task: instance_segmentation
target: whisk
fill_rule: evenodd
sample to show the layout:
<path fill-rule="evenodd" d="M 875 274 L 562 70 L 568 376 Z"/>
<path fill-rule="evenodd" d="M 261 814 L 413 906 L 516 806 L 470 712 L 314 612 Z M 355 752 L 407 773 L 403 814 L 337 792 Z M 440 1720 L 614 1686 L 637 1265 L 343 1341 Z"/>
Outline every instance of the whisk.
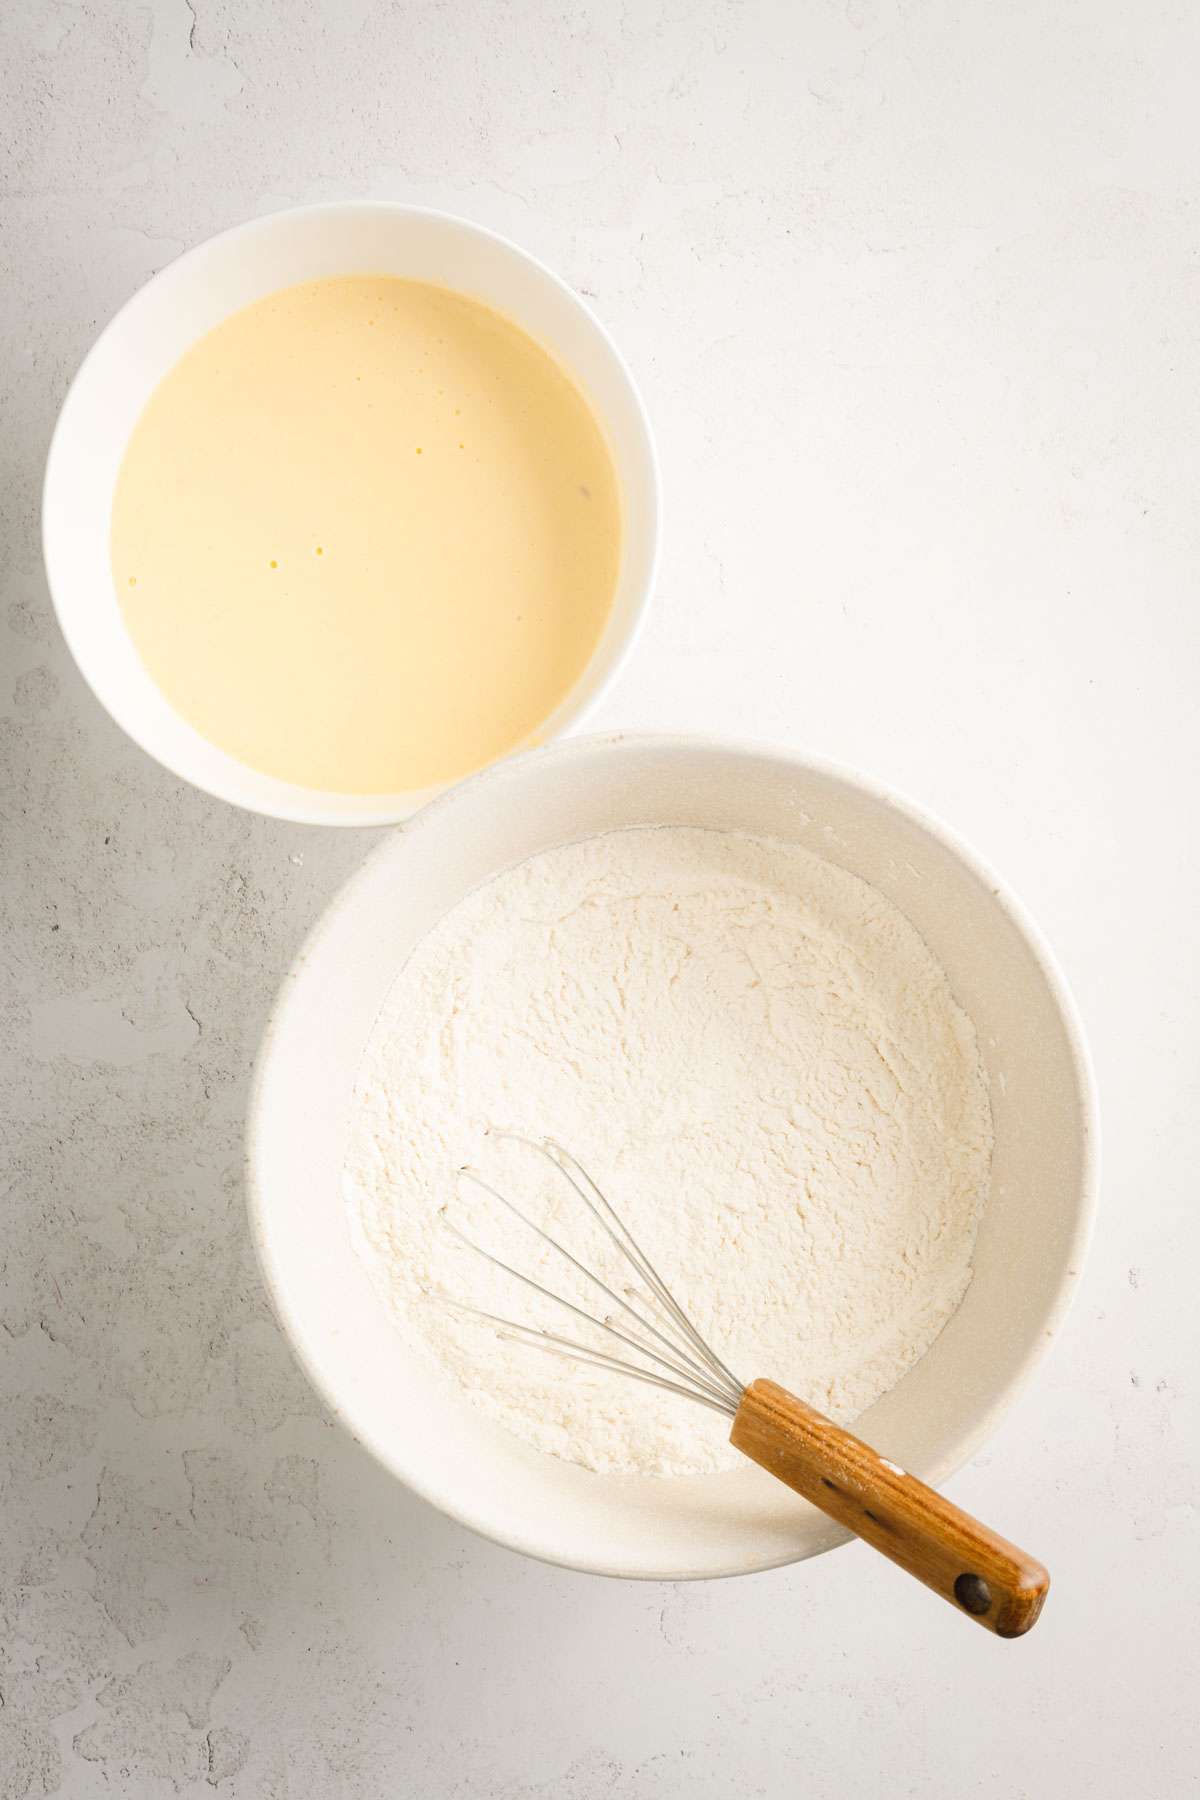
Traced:
<path fill-rule="evenodd" d="M 577 1338 L 510 1320 L 453 1299 L 445 1304 L 491 1325 L 501 1336 L 580 1363 L 614 1372 L 699 1403 L 733 1419 L 730 1441 L 739 1451 L 1000 1638 L 1021 1636 L 1037 1622 L 1050 1582 L 1045 1567 L 868 1445 L 769 1379 L 743 1383 L 700 1335 L 611 1204 L 575 1158 L 552 1138 L 537 1140 L 500 1132 L 492 1134 L 523 1143 L 538 1151 L 558 1171 L 633 1272 L 636 1286 L 621 1292 L 604 1281 L 473 1168 L 459 1170 L 460 1178 L 483 1190 L 538 1237 L 602 1299 L 602 1317 L 567 1298 L 478 1245 L 442 1213 L 444 1226 L 470 1250 L 601 1334 L 610 1348 L 600 1349 Z"/>

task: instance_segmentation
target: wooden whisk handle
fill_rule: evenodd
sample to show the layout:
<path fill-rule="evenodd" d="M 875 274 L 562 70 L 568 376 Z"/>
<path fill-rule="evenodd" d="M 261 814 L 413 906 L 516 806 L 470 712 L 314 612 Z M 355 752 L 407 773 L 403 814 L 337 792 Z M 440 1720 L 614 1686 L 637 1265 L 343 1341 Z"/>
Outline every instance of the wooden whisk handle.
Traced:
<path fill-rule="evenodd" d="M 1038 1621 L 1050 1580 L 1042 1565 L 851 1434 L 769 1380 L 758 1380 L 745 1389 L 731 1432 L 731 1444 L 823 1511 L 996 1635 L 1007 1638 L 1024 1634 Z"/>

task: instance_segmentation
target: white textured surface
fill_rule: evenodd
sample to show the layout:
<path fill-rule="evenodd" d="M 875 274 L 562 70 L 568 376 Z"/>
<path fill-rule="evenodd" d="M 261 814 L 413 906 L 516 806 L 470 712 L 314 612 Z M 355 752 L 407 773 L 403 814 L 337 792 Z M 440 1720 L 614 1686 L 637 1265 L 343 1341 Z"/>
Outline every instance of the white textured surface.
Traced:
<path fill-rule="evenodd" d="M 1194 90 L 1200 15 L 1173 0 L 928 4 L 369 5 L 12 0 L 0 11 L 4 430 L 0 437 L 5 1174 L 0 1419 L 0 1793 L 378 1800 L 652 1800 L 872 1796 L 1178 1796 L 1194 1782 L 1197 1752 L 1197 1227 L 1195 715 L 1198 446 Z M 267 1002 L 302 932 L 368 841 L 253 821 L 181 788 L 114 732 L 71 671 L 49 616 L 36 539 L 37 485 L 56 403 L 98 326 L 154 268 L 210 231 L 282 203 L 362 193 L 446 204 L 512 233 L 594 297 L 643 381 L 664 456 L 669 510 L 660 595 L 639 655 L 596 723 L 747 731 L 801 742 L 879 773 L 940 811 L 1006 872 L 1057 944 L 1091 1029 L 1107 1116 L 1106 1179 L 1096 1246 L 1078 1306 L 1048 1369 L 953 1490 L 1047 1558 L 1056 1588 L 1035 1635 L 1007 1646 L 971 1629 L 856 1547 L 778 1574 L 695 1588 L 624 1586 L 535 1566 L 471 1538 L 408 1498 L 320 1416 L 268 1317 L 246 1249 L 238 1163 L 247 1066 Z"/>
<path fill-rule="evenodd" d="M 452 1230 L 593 1316 L 611 1316 L 599 1292 L 480 1184 L 453 1175 L 466 1164 L 608 1285 L 626 1295 L 633 1271 L 565 1179 L 529 1146 L 487 1134 L 550 1135 L 581 1159 L 706 1343 L 746 1382 L 762 1370 L 840 1421 L 854 1418 L 894 1386 L 935 1340 L 965 1294 L 994 1139 L 976 1032 L 919 932 L 879 890 L 807 849 L 747 835 L 679 828 L 614 831 L 541 853 L 469 894 L 417 947 L 397 978 L 363 1055 L 346 1151 L 345 1195 L 358 1246 L 400 1332 L 460 1383 L 477 1407 L 541 1449 L 594 1470 L 679 1475 L 739 1466 L 726 1418 L 681 1397 L 502 1338 L 492 1326 L 430 1301 L 432 1294 L 627 1357 L 625 1348 L 471 1253 Z M 634 1304 L 653 1319 L 644 1285 Z M 385 936 L 375 951 L 396 958 Z"/>

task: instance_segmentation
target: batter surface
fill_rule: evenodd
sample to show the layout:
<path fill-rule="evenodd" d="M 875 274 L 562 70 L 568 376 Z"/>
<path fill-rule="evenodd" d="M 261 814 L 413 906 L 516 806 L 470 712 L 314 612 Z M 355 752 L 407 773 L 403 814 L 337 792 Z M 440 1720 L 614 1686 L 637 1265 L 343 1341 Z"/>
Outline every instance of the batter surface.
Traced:
<path fill-rule="evenodd" d="M 312 788 L 367 793 L 416 789 L 459 777 L 530 740 L 580 677 L 612 609 L 622 531 L 615 471 L 599 426 L 580 390 L 556 361 L 520 329 L 480 303 L 442 288 L 393 278 L 355 276 L 314 281 L 280 291 L 231 316 L 187 352 L 156 389 L 133 433 L 115 490 L 111 543 L 114 583 L 138 651 L 168 700 L 207 738 L 252 767 Z"/>

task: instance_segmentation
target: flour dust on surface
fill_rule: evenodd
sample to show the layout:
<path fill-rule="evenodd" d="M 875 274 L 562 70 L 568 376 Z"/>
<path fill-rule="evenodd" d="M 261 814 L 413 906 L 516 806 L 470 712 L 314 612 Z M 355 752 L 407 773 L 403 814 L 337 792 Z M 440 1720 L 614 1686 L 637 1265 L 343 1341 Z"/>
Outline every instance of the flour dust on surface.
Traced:
<path fill-rule="evenodd" d="M 556 1138 L 575 1154 L 612 1201 L 701 1333 L 743 1381 L 768 1375 L 844 1422 L 895 1385 L 931 1344 L 963 1299 L 993 1148 L 990 1106 L 974 1029 L 923 939 L 895 905 L 859 878 L 799 846 L 690 828 L 617 831 L 543 853 L 492 880 L 451 910 L 417 946 L 398 977 L 364 1054 L 353 1110 L 343 1185 L 356 1243 L 403 1338 L 460 1384 L 474 1405 L 535 1447 L 595 1470 L 681 1475 L 737 1466 L 725 1419 L 683 1398 L 510 1341 L 439 1303 L 441 1296 L 572 1336 L 580 1324 L 465 1248 L 444 1228 L 439 1209 L 478 1243 L 570 1298 L 597 1303 L 542 1242 L 454 1172 L 472 1163 L 605 1278 L 630 1279 L 567 1184 L 529 1148 L 487 1136 L 499 1130 Z"/>

